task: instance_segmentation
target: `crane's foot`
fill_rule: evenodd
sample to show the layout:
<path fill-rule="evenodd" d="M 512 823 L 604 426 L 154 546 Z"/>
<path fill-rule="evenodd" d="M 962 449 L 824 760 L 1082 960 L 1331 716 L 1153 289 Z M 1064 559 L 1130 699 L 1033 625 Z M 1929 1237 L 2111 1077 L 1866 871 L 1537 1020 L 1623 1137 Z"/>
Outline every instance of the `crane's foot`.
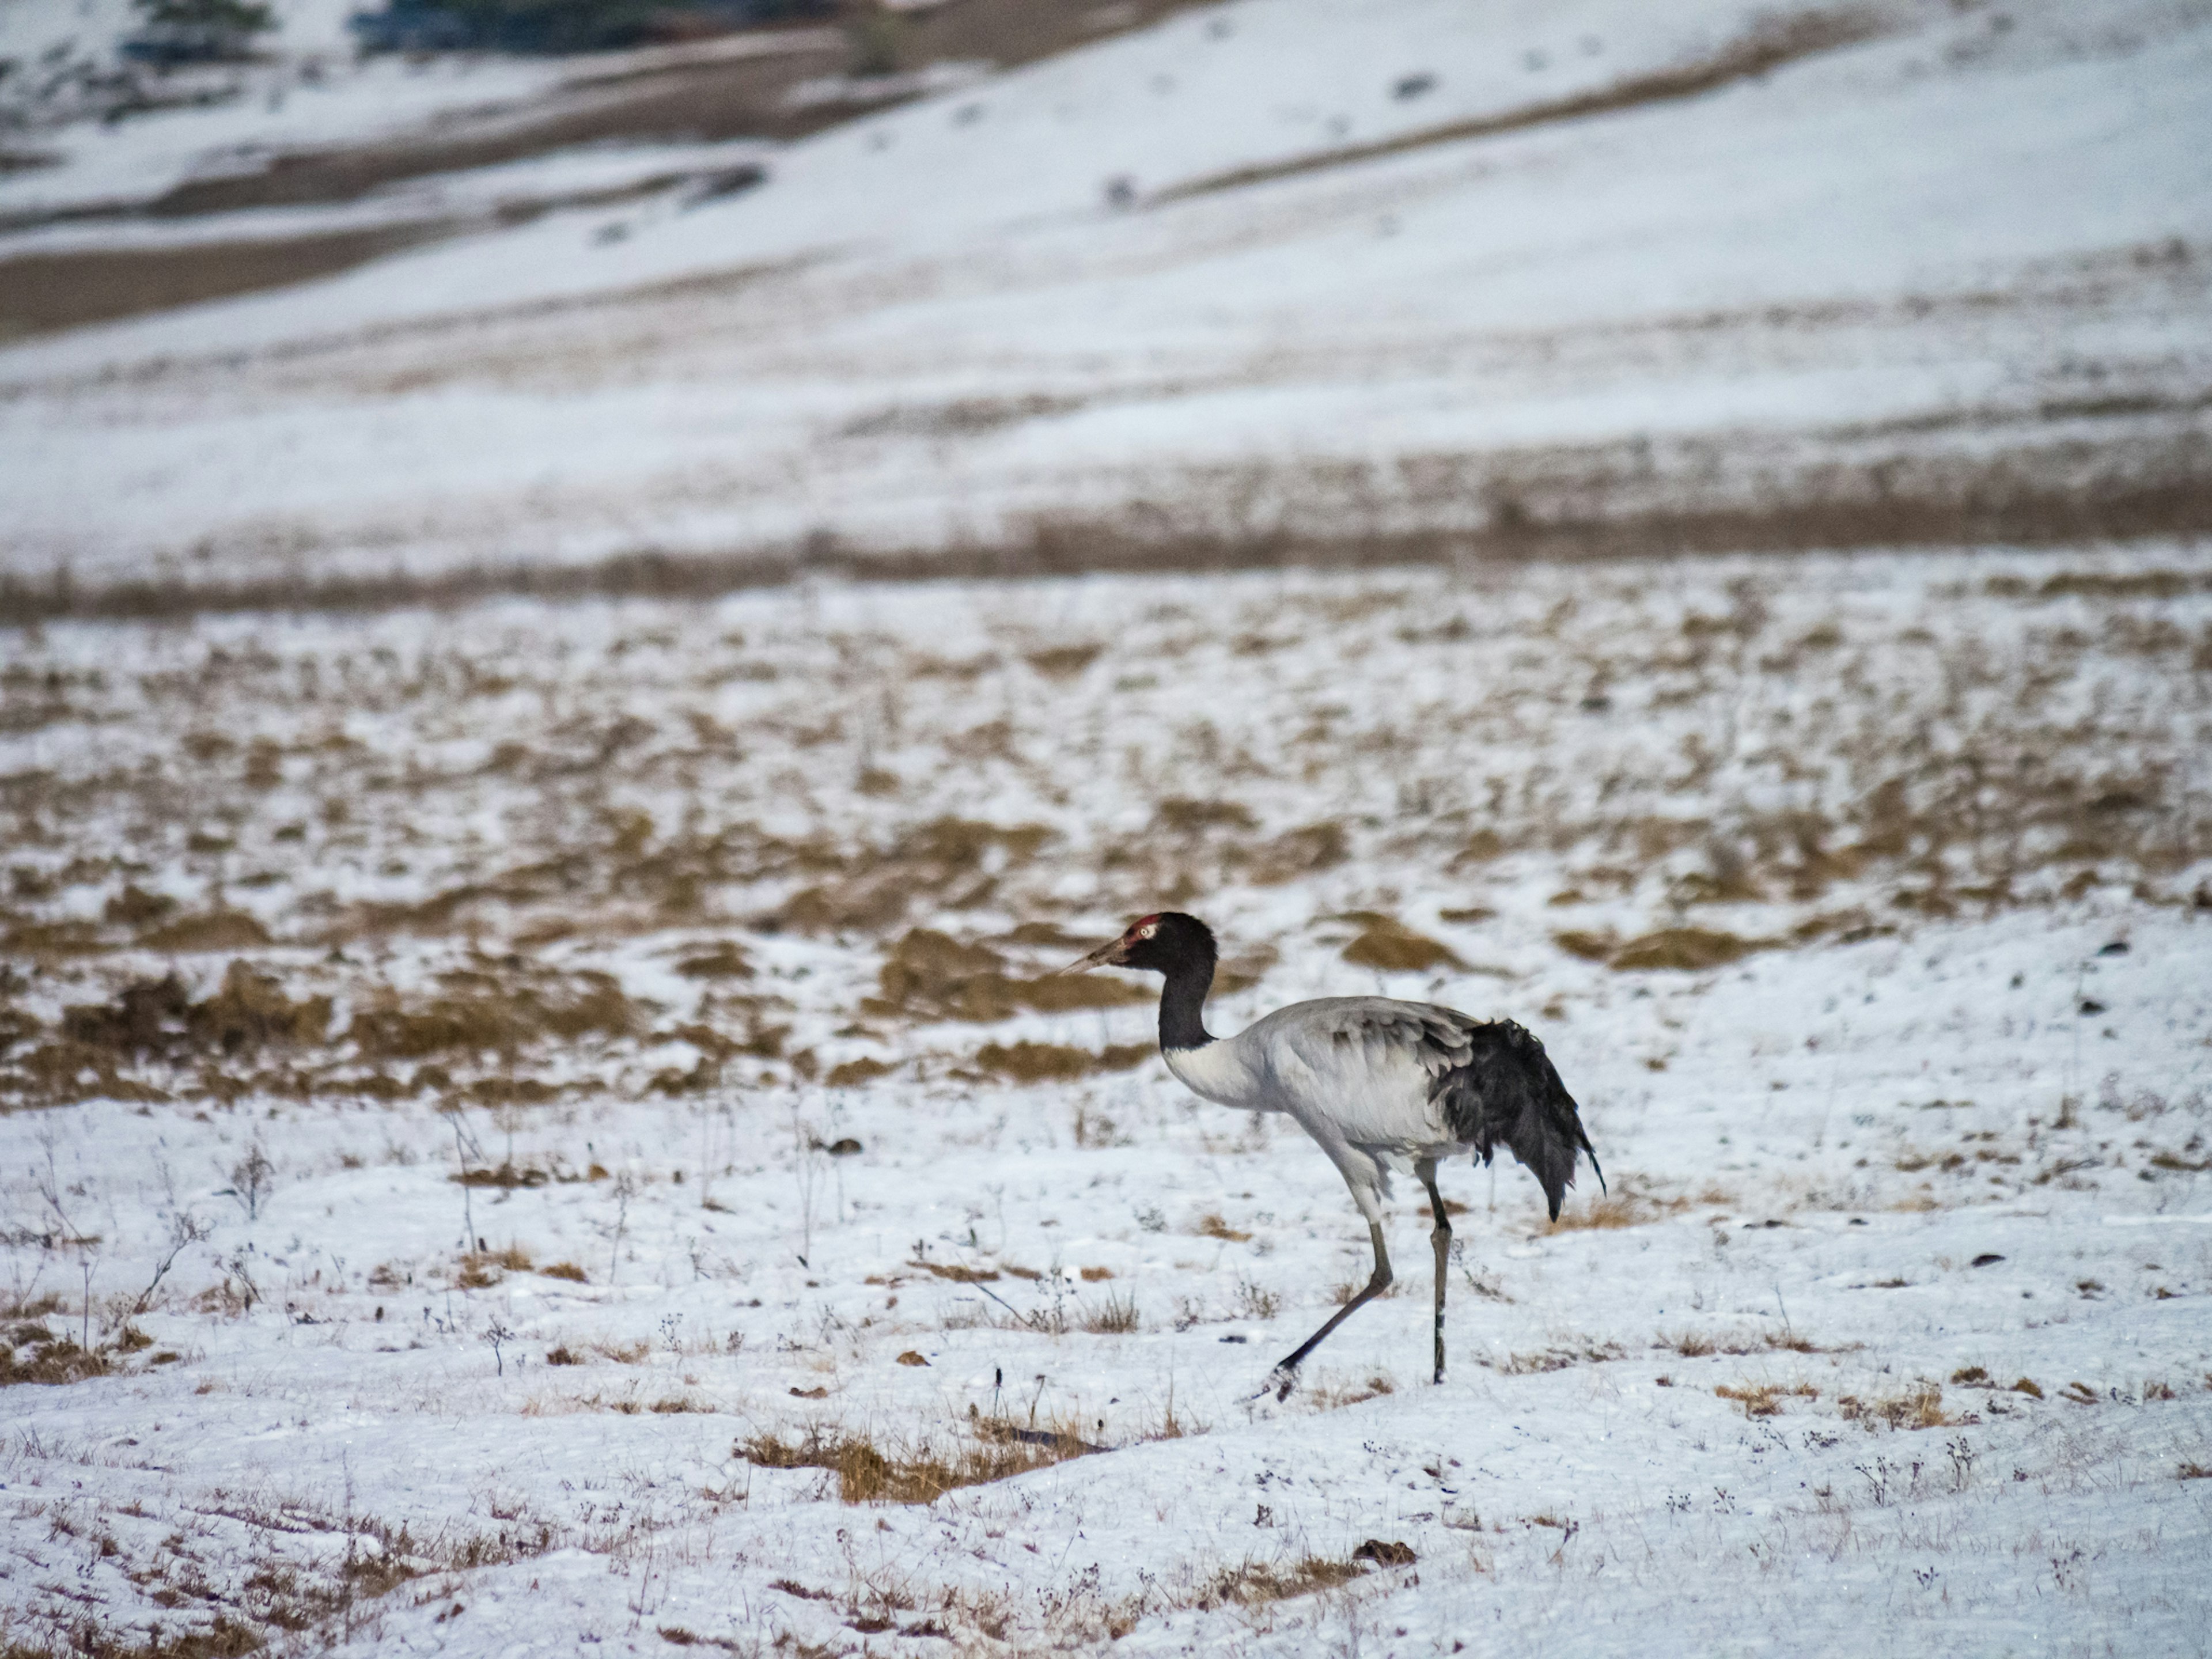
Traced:
<path fill-rule="evenodd" d="M 1440 1364 L 1435 1370 L 1432 1381 L 1432 1386 L 1442 1386 L 1445 1381 L 1445 1370 Z"/>
<path fill-rule="evenodd" d="M 1279 1366 L 1267 1375 L 1260 1389 L 1247 1400 L 1256 1401 L 1273 1394 L 1279 1403 L 1285 1401 L 1297 1383 L 1297 1369 Z"/>

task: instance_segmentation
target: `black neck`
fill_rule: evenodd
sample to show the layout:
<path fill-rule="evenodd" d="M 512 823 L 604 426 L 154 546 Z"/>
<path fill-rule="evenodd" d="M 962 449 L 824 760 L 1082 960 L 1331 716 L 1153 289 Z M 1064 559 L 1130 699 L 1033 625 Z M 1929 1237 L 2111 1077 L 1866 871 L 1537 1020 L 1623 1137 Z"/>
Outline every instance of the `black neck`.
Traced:
<path fill-rule="evenodd" d="M 1163 1050 L 1186 1050 L 1203 1047 L 1214 1040 L 1203 1026 L 1202 1012 L 1215 969 L 1211 955 L 1179 963 L 1166 974 L 1159 1006 L 1159 1039 Z"/>

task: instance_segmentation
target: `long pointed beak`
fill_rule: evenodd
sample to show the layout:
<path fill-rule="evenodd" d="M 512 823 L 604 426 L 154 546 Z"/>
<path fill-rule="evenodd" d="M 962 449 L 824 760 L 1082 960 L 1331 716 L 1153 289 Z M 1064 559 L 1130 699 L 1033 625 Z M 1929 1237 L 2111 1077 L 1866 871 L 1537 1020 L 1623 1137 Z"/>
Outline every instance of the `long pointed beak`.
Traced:
<path fill-rule="evenodd" d="M 1118 955 L 1124 941 L 1118 938 L 1104 944 L 1081 958 L 1050 973 L 1047 976 L 1058 976 L 1086 971 L 1097 966 L 1118 964 Z"/>

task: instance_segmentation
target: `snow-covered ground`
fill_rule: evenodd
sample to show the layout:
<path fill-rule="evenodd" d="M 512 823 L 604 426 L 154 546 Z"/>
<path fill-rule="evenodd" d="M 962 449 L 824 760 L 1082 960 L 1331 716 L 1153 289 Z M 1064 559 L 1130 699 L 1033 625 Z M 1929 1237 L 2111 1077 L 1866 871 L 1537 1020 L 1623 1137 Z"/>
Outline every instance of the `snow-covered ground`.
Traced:
<path fill-rule="evenodd" d="M 1465 6 L 1443 0 L 1248 0 L 1163 23 L 819 134 L 769 155 L 764 186 L 701 205 L 667 193 L 442 243 L 285 290 L 21 342 L 0 355 L 0 569 L 23 580 L 304 581 L 659 553 L 741 558 L 809 546 L 902 550 L 1079 545 L 1085 537 L 1228 545 L 1483 534 L 1554 522 L 1784 512 L 1794 501 L 2004 506 L 2048 492 L 2150 501 L 2174 529 L 2205 489 L 2208 256 L 2212 242 L 2212 30 L 2201 7 L 2142 0 L 1998 7 L 1895 4 L 1789 22 L 1739 0 Z M 68 189 L 67 168 L 0 182 L 0 196 Z"/>
<path fill-rule="evenodd" d="M 701 604 L 493 605 L 444 614 L 52 627 L 9 644 L 0 780 L 11 866 L 0 1007 L 0 1200 L 12 1355 L 0 1419 L 0 1642 L 56 1651 L 215 1629 L 384 1652 L 976 1652 L 2178 1653 L 2200 1650 L 2212 1514 L 2211 566 L 2202 550 L 2085 550 L 892 586 L 817 584 Z M 1389 1221 L 1401 1290 L 1344 1327 L 1283 1406 L 1247 1396 L 1366 1266 L 1357 1215 L 1318 1151 L 1184 1097 L 1146 1050 L 1152 1011 L 1032 981 L 1139 910 L 1173 902 L 1208 917 L 1230 954 L 1217 1030 L 1301 995 L 1379 988 L 1528 1022 L 1577 1093 L 1612 1187 L 1579 1186 L 1554 1229 L 1522 1171 L 1455 1168 L 1449 1381 L 1429 1387 L 1426 1221 L 1402 1193 Z M 855 1497 L 1024 1456 L 1043 1466 L 913 1503 Z"/>

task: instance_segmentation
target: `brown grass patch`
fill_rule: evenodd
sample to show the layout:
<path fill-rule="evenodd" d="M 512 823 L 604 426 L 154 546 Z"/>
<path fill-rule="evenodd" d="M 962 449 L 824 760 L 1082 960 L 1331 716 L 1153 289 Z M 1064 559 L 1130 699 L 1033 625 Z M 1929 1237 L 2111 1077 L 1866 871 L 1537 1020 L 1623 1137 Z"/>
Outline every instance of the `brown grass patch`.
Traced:
<path fill-rule="evenodd" d="M 1196 1236 L 1237 1243 L 1249 1242 L 1252 1236 L 1250 1232 L 1232 1228 L 1218 1212 L 1209 1212 L 1200 1218 L 1192 1230 Z"/>
<path fill-rule="evenodd" d="M 1273 1564 L 1249 1561 L 1219 1573 L 1195 1595 L 1194 1606 L 1209 1611 L 1228 1604 L 1249 1607 L 1270 1603 L 1337 1588 L 1361 1577 L 1366 1569 L 1355 1563 L 1310 1555 Z"/>
<path fill-rule="evenodd" d="M 934 897 L 956 908 L 981 902 L 1000 878 L 986 875 L 986 859 L 1001 854 L 1000 877 L 1030 862 L 1054 834 L 1048 827 L 1032 823 L 1007 826 L 947 817 L 912 826 L 887 848 L 859 849 L 847 856 L 823 847 L 807 847 L 799 857 L 784 860 L 800 868 L 834 870 L 836 878 L 796 892 L 766 919 L 765 925 L 812 934 L 845 931 L 879 933 L 895 926 L 918 899 Z M 946 935 L 921 928 L 922 937 L 893 953 L 902 971 L 886 981 L 885 1002 L 898 1006 L 910 997 L 923 1006 L 940 1000 L 944 981 L 993 969 L 945 958 Z M 1003 749 L 1006 729 L 998 722 L 995 747 Z"/>
<path fill-rule="evenodd" d="M 1349 840 L 1342 828 L 1333 822 L 1320 822 L 1290 830 L 1250 849 L 1250 863 L 1243 872 L 1247 879 L 1258 885 L 1279 885 L 1342 864 L 1350 854 Z M 1243 988 L 1224 980 L 1222 989 Z"/>
<path fill-rule="evenodd" d="M 1586 961 L 1607 962 L 1620 945 L 1617 937 L 1610 933 L 1602 933 L 1583 930 L 1565 930 L 1554 933 L 1553 940 L 1566 953 Z"/>
<path fill-rule="evenodd" d="M 1536 1352 L 1511 1353 L 1503 1363 L 1479 1355 L 1476 1363 L 1508 1376 L 1543 1374 L 1565 1370 L 1578 1364 L 1611 1362 L 1626 1358 L 1626 1350 L 1619 1344 L 1585 1338 L 1551 1345 Z"/>
<path fill-rule="evenodd" d="M 503 1190 L 532 1189 L 549 1184 L 553 1178 L 548 1171 L 533 1166 L 519 1167 L 504 1163 L 495 1169 L 469 1169 L 447 1177 L 450 1182 L 468 1187 Z"/>
<path fill-rule="evenodd" d="M 572 1042 L 589 1036 L 614 1037 L 631 1034 L 645 1024 L 645 1012 L 626 995 L 612 975 L 588 969 L 570 975 L 506 969 L 505 976 L 473 967 L 441 975 L 442 994 L 406 1000 L 387 991 L 357 1010 L 346 1033 L 365 1060 L 419 1060 L 455 1052 L 513 1052 L 541 1037 Z"/>
<path fill-rule="evenodd" d="M 774 1468 L 818 1468 L 836 1475 L 840 1499 L 848 1504 L 878 1503 L 930 1504 L 949 1490 L 992 1483 L 1100 1450 L 1066 1431 L 1024 1429 L 998 1419 L 977 1419 L 974 1439 L 935 1448 L 927 1441 L 888 1449 L 867 1438 L 840 1431 L 811 1428 L 795 1443 L 764 1434 L 739 1443 L 738 1453 L 757 1466 Z"/>
<path fill-rule="evenodd" d="M 1327 1381 L 1316 1382 L 1307 1391 L 1307 1396 L 1318 1410 L 1332 1410 L 1393 1395 L 1395 1390 L 1395 1382 L 1386 1375 L 1374 1374 L 1361 1382 L 1342 1383 Z"/>
<path fill-rule="evenodd" d="M 740 946 L 732 942 L 722 942 L 706 951 L 684 958 L 677 963 L 675 970 L 680 976 L 695 979 L 751 978 L 754 971 L 749 957 Z"/>
<path fill-rule="evenodd" d="M 966 1284 L 998 1282 L 1001 1275 L 996 1269 L 978 1269 L 956 1264 L 941 1264 L 919 1260 L 908 1261 L 908 1266 L 928 1273 L 938 1279 Z"/>
<path fill-rule="evenodd" d="M 1783 1400 L 1789 1397 L 1818 1398 L 1818 1390 L 1803 1381 L 1792 1384 L 1746 1382 L 1717 1385 L 1713 1391 L 1717 1396 L 1741 1404 L 1747 1419 L 1780 1415 Z"/>
<path fill-rule="evenodd" d="M 460 1259 L 460 1271 L 455 1283 L 462 1289 L 486 1288 L 500 1282 L 507 1272 L 527 1272 L 534 1266 L 530 1254 L 518 1245 L 510 1244 L 498 1250 L 482 1250 L 466 1253 Z"/>
<path fill-rule="evenodd" d="M 1738 1357 L 1762 1352 L 1785 1352 L 1802 1353 L 1847 1351 L 1858 1346 L 1851 1343 L 1837 1349 L 1827 1349 L 1790 1329 L 1754 1333 L 1742 1330 L 1716 1334 L 1687 1329 L 1673 1334 L 1661 1334 L 1654 1346 L 1674 1352 L 1684 1358 L 1703 1358 L 1717 1353 Z"/>
<path fill-rule="evenodd" d="M 981 944 L 963 944 L 936 930 L 915 927 L 902 937 L 886 957 L 878 975 L 879 996 L 863 1006 L 867 1012 L 985 1023 L 1004 1019 L 1025 1010 L 1060 1012 L 1132 1005 L 1150 1000 L 1143 986 L 1101 975 L 1048 975 L 1033 980 L 1010 976 L 1000 954 Z"/>
<path fill-rule="evenodd" d="M 1113 1045 L 1097 1052 L 1073 1046 L 1024 1041 L 1009 1044 L 988 1043 L 976 1052 L 974 1061 L 981 1069 L 1024 1085 L 1051 1081 L 1066 1081 L 1099 1073 L 1131 1069 L 1150 1059 L 1156 1050 L 1148 1043 Z"/>
<path fill-rule="evenodd" d="M 1158 829 L 1176 836 L 1193 836 L 1216 830 L 1255 830 L 1258 822 L 1248 808 L 1234 801 L 1174 798 L 1162 800 L 1156 808 L 1154 821 Z"/>
<path fill-rule="evenodd" d="M 1564 1207 L 1559 1219 L 1547 1222 L 1547 1231 L 1553 1233 L 1589 1230 L 1607 1231 L 1643 1225 L 1690 1207 L 1687 1199 L 1662 1199 L 1632 1188 L 1625 1179 L 1619 1190 L 1586 1203 L 1571 1204 Z"/>
<path fill-rule="evenodd" d="M 83 1349 L 74 1338 L 50 1332 L 41 1322 L 20 1325 L 7 1333 L 0 1346 L 0 1387 L 28 1384 L 61 1386 L 108 1374 L 114 1366 L 106 1352 Z"/>
<path fill-rule="evenodd" d="M 1607 959 L 1607 966 L 1621 971 L 1677 970 L 1700 970 L 1724 965 L 1771 946 L 1771 941 L 1747 939 L 1726 933 L 1695 927 L 1675 927 L 1646 934 L 1618 946 Z"/>
<path fill-rule="evenodd" d="M 1105 649 L 1103 644 L 1091 642 L 1047 648 L 1026 653 L 1025 659 L 1032 668 L 1040 673 L 1054 678 L 1071 678 L 1081 674 Z"/>
<path fill-rule="evenodd" d="M 1363 931 L 1344 947 L 1340 957 L 1347 963 L 1385 972 L 1425 972 L 1438 968 L 1464 969 L 1466 965 L 1449 948 L 1440 942 L 1405 927 L 1403 924 L 1386 916 L 1369 915 Z"/>
<path fill-rule="evenodd" d="M 317 997 L 294 1001 L 285 995 L 278 981 L 239 959 L 231 963 L 216 993 L 193 1003 L 177 974 L 129 982 L 109 1003 L 73 1006 L 64 1010 L 60 1030 L 67 1040 L 114 1059 L 180 1060 L 204 1054 L 229 1056 L 270 1047 L 296 1047 L 321 1040 L 333 1011 L 331 998 Z"/>
<path fill-rule="evenodd" d="M 540 1276 L 581 1284 L 589 1283 L 586 1270 L 573 1261 L 562 1261 L 538 1269 Z"/>
<path fill-rule="evenodd" d="M 1846 1420 L 1857 1422 L 1872 1430 L 1885 1425 L 1895 1430 L 1921 1430 L 1955 1425 L 1959 1419 L 1946 1413 L 1942 1405 L 1942 1387 L 1931 1381 L 1920 1381 L 1898 1395 L 1865 1399 L 1846 1394 L 1838 1401 L 1839 1414 Z"/>

